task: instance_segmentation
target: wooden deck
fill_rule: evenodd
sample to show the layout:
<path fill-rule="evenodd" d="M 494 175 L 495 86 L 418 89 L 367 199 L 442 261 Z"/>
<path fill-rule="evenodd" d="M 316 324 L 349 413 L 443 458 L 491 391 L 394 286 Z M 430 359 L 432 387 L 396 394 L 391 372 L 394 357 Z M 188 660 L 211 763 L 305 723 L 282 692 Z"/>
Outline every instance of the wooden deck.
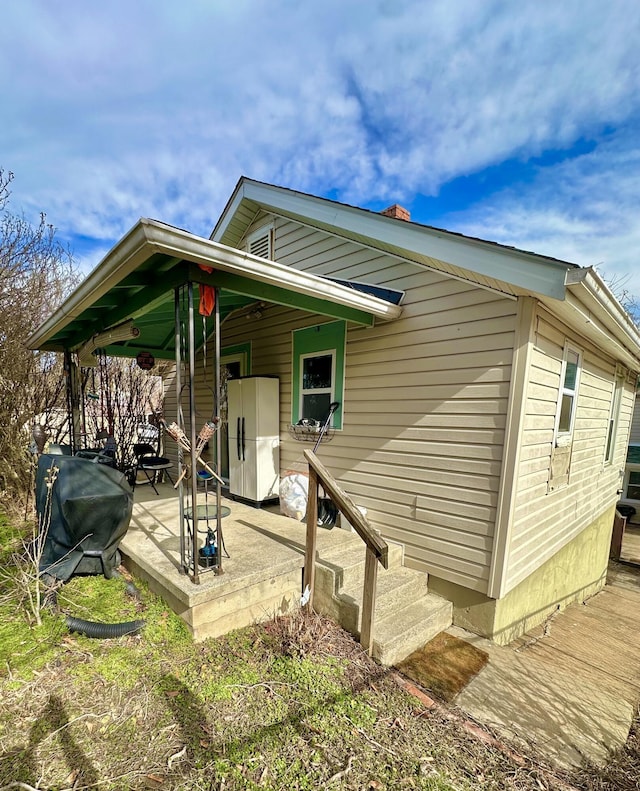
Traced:
<path fill-rule="evenodd" d="M 468 633 L 462 636 L 490 653 L 489 664 L 456 699 L 455 703 L 478 720 L 490 725 L 507 738 L 534 747 L 561 766 L 578 766 L 586 759 L 602 764 L 608 760 L 610 753 L 625 743 L 640 697 L 640 567 L 611 561 L 607 584 L 603 590 L 583 603 L 576 603 L 549 617 L 546 622 L 506 647 L 497 646 Z"/>
<path fill-rule="evenodd" d="M 626 563 L 631 563 L 640 565 L 640 524 L 632 524 L 627 522 L 623 538 L 620 560 Z"/>

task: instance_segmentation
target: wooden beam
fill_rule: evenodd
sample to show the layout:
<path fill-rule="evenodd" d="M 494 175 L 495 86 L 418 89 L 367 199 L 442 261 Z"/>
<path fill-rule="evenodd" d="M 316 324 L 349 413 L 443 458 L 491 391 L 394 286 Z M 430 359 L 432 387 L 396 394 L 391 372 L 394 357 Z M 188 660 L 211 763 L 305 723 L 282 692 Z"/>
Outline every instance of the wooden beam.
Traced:
<path fill-rule="evenodd" d="M 371 655 L 373 647 L 373 634 L 375 614 L 378 560 L 374 552 L 367 547 L 365 561 L 365 571 L 363 593 L 360 638 L 361 645 Z"/>
<path fill-rule="evenodd" d="M 303 579 L 303 594 L 309 587 L 310 595 L 307 605 L 309 610 L 313 611 L 313 600 L 315 580 L 316 549 L 317 543 L 317 513 L 318 477 L 315 471 L 310 466 L 309 475 L 308 498 L 307 506 L 306 527 L 306 538 L 305 561 Z"/>

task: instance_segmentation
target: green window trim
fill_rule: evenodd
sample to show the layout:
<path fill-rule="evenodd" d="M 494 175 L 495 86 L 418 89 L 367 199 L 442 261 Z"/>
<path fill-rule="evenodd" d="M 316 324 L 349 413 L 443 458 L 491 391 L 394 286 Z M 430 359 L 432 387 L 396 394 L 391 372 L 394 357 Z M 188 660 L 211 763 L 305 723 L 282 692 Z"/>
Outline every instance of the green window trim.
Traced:
<path fill-rule="evenodd" d="M 346 341 L 346 323 L 342 321 L 335 321 L 293 331 L 292 368 L 292 423 L 296 424 L 301 418 L 302 368 L 302 358 L 315 355 L 334 353 L 334 364 L 335 380 L 332 384 L 333 394 L 333 399 L 341 404 L 332 417 L 332 427 L 341 431 L 343 422 L 344 373 Z"/>
<path fill-rule="evenodd" d="M 221 364 L 225 364 L 225 358 L 240 358 L 242 361 L 241 367 L 242 371 L 242 375 L 251 375 L 251 342 L 247 342 L 229 346 L 222 348 L 220 354 L 221 360 Z"/>

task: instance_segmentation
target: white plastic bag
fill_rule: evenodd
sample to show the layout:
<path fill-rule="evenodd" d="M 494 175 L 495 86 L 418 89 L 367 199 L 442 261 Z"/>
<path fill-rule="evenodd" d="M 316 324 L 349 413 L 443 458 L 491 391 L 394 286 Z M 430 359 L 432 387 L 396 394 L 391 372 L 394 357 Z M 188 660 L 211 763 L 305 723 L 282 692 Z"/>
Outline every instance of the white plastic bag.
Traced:
<path fill-rule="evenodd" d="M 306 515 L 308 496 L 308 474 L 290 470 L 285 472 L 281 479 L 279 490 L 280 509 L 282 514 L 300 521 L 304 519 Z"/>

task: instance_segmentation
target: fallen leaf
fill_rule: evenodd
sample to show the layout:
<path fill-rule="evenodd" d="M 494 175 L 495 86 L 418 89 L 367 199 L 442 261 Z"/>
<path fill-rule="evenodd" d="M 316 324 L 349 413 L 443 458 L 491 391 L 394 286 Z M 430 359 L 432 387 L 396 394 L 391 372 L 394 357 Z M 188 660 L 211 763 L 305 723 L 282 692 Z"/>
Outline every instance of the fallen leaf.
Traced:
<path fill-rule="evenodd" d="M 163 775 L 155 774 L 145 774 L 145 779 L 150 787 L 157 787 L 163 784 L 165 779 Z"/>
<path fill-rule="evenodd" d="M 181 692 L 178 690 L 171 690 L 166 692 L 166 696 L 170 698 L 174 698 L 178 696 Z"/>

